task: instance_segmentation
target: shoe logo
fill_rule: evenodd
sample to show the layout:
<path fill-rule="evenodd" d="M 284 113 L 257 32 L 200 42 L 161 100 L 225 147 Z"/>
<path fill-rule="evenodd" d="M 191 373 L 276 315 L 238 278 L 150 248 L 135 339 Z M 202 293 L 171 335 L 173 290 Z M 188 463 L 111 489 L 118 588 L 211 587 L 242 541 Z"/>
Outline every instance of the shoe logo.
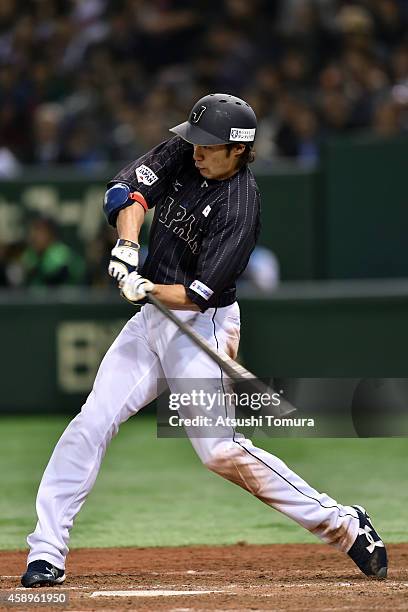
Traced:
<path fill-rule="evenodd" d="M 46 569 L 49 573 L 55 577 L 57 577 L 57 573 L 58 573 L 56 569 L 57 568 L 51 567 L 53 568 L 46 567 Z"/>
<path fill-rule="evenodd" d="M 374 551 L 376 547 L 384 547 L 384 544 L 381 539 L 375 541 L 371 533 L 373 530 L 367 525 L 363 528 L 359 528 L 359 530 L 358 534 L 361 535 L 365 535 L 369 544 L 366 548 L 366 549 L 370 554 Z"/>

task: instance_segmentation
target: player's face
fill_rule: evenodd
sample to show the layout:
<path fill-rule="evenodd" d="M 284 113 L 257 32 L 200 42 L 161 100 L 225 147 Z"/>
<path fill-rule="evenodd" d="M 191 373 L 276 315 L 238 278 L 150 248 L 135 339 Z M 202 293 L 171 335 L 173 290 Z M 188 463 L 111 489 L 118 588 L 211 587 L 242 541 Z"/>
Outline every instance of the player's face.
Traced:
<path fill-rule="evenodd" d="M 238 168 L 238 158 L 245 148 L 244 144 L 238 144 L 230 149 L 225 145 L 213 145 L 209 146 L 199 145 L 194 145 L 194 150 L 193 157 L 196 167 L 202 176 L 209 179 L 215 179 L 220 180 L 228 178 L 237 172 Z"/>

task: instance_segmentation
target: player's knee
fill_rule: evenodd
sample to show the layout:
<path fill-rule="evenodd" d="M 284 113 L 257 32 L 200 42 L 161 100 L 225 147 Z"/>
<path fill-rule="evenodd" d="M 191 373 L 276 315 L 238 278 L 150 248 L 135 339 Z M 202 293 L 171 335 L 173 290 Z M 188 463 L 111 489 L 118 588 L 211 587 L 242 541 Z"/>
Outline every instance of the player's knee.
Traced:
<path fill-rule="evenodd" d="M 233 443 L 216 447 L 208 458 L 203 462 L 208 469 L 248 491 L 257 497 L 261 497 L 262 484 L 262 480 L 259 476 L 259 466 L 256 460 L 250 455 L 238 444 Z"/>
<path fill-rule="evenodd" d="M 227 477 L 226 475 L 231 473 L 231 470 L 235 469 L 234 466 L 236 462 L 235 457 L 237 450 L 233 448 L 229 442 L 224 444 L 219 444 L 212 448 L 203 460 L 203 463 L 207 469 L 220 475 Z"/>
<path fill-rule="evenodd" d="M 222 460 L 218 457 L 211 456 L 203 461 L 203 465 L 212 472 L 219 473 L 220 470 L 222 465 Z"/>

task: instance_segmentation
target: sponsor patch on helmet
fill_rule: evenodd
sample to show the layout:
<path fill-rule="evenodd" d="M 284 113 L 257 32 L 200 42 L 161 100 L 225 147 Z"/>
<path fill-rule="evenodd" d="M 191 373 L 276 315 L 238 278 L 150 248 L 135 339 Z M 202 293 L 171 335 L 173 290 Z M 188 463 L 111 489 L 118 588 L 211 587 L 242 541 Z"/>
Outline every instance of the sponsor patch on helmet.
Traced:
<path fill-rule="evenodd" d="M 231 128 L 230 132 L 230 136 L 229 141 L 245 142 L 250 142 L 254 141 L 255 136 L 256 128 Z"/>
<path fill-rule="evenodd" d="M 150 168 L 143 164 L 135 169 L 136 176 L 139 183 L 142 183 L 148 186 L 150 186 L 158 180 L 158 176 Z"/>

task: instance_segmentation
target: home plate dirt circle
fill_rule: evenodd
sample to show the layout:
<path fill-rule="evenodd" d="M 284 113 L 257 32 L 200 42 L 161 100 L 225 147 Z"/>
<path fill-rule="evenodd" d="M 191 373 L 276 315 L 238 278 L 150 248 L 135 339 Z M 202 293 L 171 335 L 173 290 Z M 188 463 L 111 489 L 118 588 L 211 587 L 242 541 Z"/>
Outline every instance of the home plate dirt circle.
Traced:
<path fill-rule="evenodd" d="M 322 544 L 264 545 L 249 545 L 243 543 L 231 546 L 203 546 L 164 548 L 75 549 L 71 551 L 66 568 L 67 580 L 63 585 L 49 589 L 22 589 L 19 578 L 26 565 L 26 553 L 21 551 L 0 551 L 0 591 L 28 592 L 67 593 L 69 597 L 68 605 L 53 608 L 74 611 L 118 611 L 129 610 L 174 612 L 187 609 L 191 612 L 206 610 L 234 611 L 269 610 L 284 612 L 303 609 L 315 612 L 352 610 L 358 612 L 377 609 L 398 611 L 407 609 L 408 593 L 408 544 L 395 544 L 388 547 L 390 566 L 389 580 L 371 580 L 362 575 L 348 556 Z"/>

